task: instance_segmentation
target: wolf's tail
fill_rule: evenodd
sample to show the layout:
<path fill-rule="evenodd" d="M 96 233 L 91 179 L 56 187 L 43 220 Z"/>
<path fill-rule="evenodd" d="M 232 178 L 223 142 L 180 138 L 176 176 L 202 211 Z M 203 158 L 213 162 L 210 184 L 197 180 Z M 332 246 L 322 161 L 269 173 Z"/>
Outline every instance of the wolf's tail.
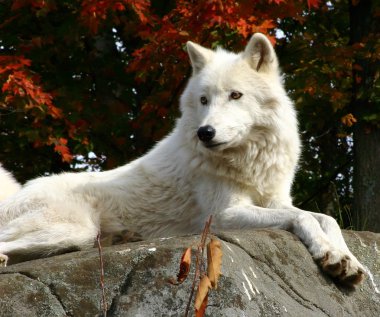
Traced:
<path fill-rule="evenodd" d="M 10 173 L 2 167 L 1 162 L 0 165 L 0 202 L 5 199 L 14 194 L 21 189 L 21 185 L 17 182 L 11 173 Z"/>

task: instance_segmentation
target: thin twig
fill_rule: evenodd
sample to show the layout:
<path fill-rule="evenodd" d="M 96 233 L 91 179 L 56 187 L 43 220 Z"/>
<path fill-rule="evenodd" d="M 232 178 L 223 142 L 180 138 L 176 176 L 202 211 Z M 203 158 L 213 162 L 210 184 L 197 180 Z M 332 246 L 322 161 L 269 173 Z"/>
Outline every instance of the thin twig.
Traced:
<path fill-rule="evenodd" d="M 187 304 L 185 313 L 184 317 L 187 317 L 189 313 L 190 307 L 195 290 L 196 283 L 199 278 L 201 274 L 201 269 L 200 269 L 203 259 L 203 254 L 208 233 L 209 233 L 212 219 L 212 215 L 211 214 L 208 220 L 205 225 L 204 229 L 202 233 L 201 240 L 197 247 L 196 262 L 195 274 L 194 277 L 191 290 L 189 299 Z"/>
<path fill-rule="evenodd" d="M 102 297 L 101 306 L 103 313 L 103 317 L 106 317 L 107 315 L 107 304 L 105 292 L 104 273 L 104 266 L 102 253 L 102 249 L 100 239 L 100 232 L 99 230 L 97 237 L 97 244 L 99 252 L 100 275 L 100 286 L 102 293 Z"/>

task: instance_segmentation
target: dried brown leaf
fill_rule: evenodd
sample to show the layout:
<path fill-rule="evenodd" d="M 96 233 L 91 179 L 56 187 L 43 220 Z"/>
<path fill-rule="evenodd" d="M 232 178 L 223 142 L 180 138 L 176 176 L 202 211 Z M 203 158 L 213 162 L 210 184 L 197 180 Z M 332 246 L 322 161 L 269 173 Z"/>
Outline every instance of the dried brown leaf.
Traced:
<path fill-rule="evenodd" d="M 181 258 L 180 267 L 179 272 L 177 276 L 177 281 L 179 284 L 183 283 L 186 279 L 190 270 L 191 260 L 191 247 L 188 247 L 184 252 Z"/>
<path fill-rule="evenodd" d="M 349 127 L 353 126 L 357 121 L 357 119 L 351 114 L 353 113 L 350 113 L 346 115 L 341 118 L 341 122 L 345 125 Z"/>
<path fill-rule="evenodd" d="M 211 283 L 207 275 L 206 275 L 202 277 L 199 284 L 198 289 L 195 300 L 195 305 L 194 305 L 196 310 L 200 310 L 200 306 L 201 307 L 204 300 L 207 295 L 209 290 L 211 287 Z"/>
<path fill-rule="evenodd" d="M 195 309 L 195 317 L 203 317 L 205 313 L 208 301 L 208 293 L 207 293 L 199 309 Z"/>
<path fill-rule="evenodd" d="M 207 262 L 208 260 L 207 274 L 211 283 L 212 287 L 212 288 L 216 289 L 217 287 L 218 280 L 221 273 L 222 256 L 223 254 L 221 248 L 221 243 L 220 241 L 215 239 L 211 239 L 207 246 Z"/>

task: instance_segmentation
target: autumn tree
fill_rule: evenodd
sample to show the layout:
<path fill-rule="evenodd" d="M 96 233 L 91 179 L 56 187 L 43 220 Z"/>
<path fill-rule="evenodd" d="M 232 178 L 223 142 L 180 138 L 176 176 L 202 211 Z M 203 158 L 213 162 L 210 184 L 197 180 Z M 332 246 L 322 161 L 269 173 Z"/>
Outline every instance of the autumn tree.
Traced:
<path fill-rule="evenodd" d="M 353 209 L 355 213 L 355 223 L 357 228 L 380 232 L 380 213 L 379 209 L 380 203 L 380 164 L 380 86 L 378 80 L 380 76 L 380 6 L 378 1 L 363 0 L 359 1 L 350 1 L 350 43 L 354 50 L 352 73 L 352 98 L 349 106 L 358 119 L 354 129 L 354 198 Z"/>
<path fill-rule="evenodd" d="M 118 37 L 113 26 L 124 25 L 126 38 L 130 41 L 134 40 L 133 29 L 129 24 L 136 27 L 140 22 L 141 6 L 134 7 L 129 3 L 123 4 L 113 1 L 36 1 L 7 1 L 0 6 L 1 57 L 0 71 L 2 90 L 0 123 L 2 132 L 0 140 L 1 151 L 0 158 L 10 169 L 15 171 L 21 181 L 39 174 L 58 172 L 69 168 L 75 154 L 96 151 L 98 160 L 102 161 L 102 154 L 106 152 L 111 166 L 122 161 L 127 154 L 121 150 L 125 142 L 132 135 L 131 119 L 137 100 L 133 87 L 133 78 L 124 72 L 131 52 L 123 52 L 117 45 Z M 128 144 L 129 153 L 133 153 L 133 147 Z M 102 31 L 99 30 L 101 22 L 103 27 Z"/>
<path fill-rule="evenodd" d="M 380 107 L 378 97 L 379 47 L 378 32 L 374 27 L 379 25 L 375 2 L 364 1 L 330 1 L 307 13 L 304 21 L 300 23 L 291 19 L 284 19 L 279 27 L 285 32 L 280 44 L 282 60 L 289 90 L 296 102 L 299 114 L 304 145 L 302 167 L 298 176 L 294 192 L 298 202 L 304 208 L 328 213 L 339 219 L 341 224 L 361 229 L 379 231 L 380 214 L 377 210 L 380 189 L 375 167 L 380 164 L 380 144 L 378 140 Z M 356 176 L 353 183 L 354 172 Z"/>

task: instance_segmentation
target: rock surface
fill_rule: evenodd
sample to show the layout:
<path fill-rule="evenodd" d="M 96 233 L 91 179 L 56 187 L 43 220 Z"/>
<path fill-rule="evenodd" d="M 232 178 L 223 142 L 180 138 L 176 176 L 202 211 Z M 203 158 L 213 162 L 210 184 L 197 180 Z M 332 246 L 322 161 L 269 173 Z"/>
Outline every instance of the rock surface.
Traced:
<path fill-rule="evenodd" d="M 206 316 L 250 316 L 332 316 L 365 316 L 372 317 L 380 315 L 380 254 L 378 248 L 380 244 L 380 235 L 368 232 L 344 232 L 346 241 L 359 260 L 368 267 L 369 274 L 363 284 L 353 291 L 338 286 L 320 271 L 301 242 L 293 234 L 279 230 L 255 230 L 251 231 L 224 232 L 217 235 L 222 242 L 223 256 L 222 273 L 217 290 L 210 293 Z M 194 268 L 183 285 L 175 286 L 168 283 L 167 279 L 177 274 L 181 255 L 184 249 L 191 245 L 196 247 L 200 236 L 189 237 L 170 238 L 139 242 L 103 248 L 106 296 L 108 307 L 107 316 L 155 317 L 160 316 L 183 316 L 190 292 Z M 88 251 L 74 252 L 48 258 L 19 263 L 0 270 L 0 316 L 10 317 L 77 316 L 102 316 L 101 301 L 99 257 L 97 248 Z"/>

